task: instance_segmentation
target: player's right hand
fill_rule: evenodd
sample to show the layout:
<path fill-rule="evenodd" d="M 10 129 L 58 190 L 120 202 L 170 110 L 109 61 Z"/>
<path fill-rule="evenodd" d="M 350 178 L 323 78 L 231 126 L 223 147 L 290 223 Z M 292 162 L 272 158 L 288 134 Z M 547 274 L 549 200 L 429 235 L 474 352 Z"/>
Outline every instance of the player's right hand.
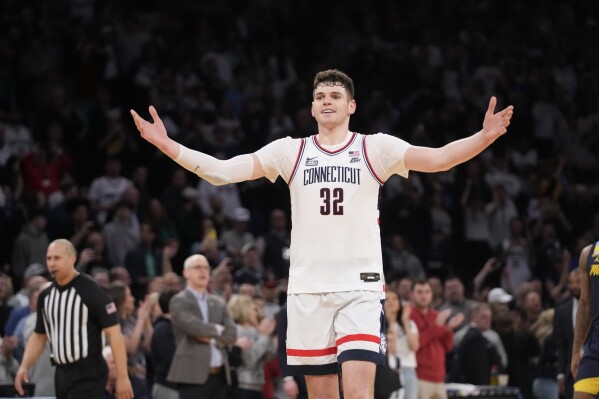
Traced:
<path fill-rule="evenodd" d="M 15 388 L 19 394 L 19 395 L 23 396 L 24 395 L 24 391 L 22 386 L 22 382 L 29 383 L 29 377 L 27 369 L 21 366 L 18 371 L 17 375 L 15 377 Z"/>
<path fill-rule="evenodd" d="M 140 116 L 134 110 L 130 110 L 130 112 L 137 128 L 143 138 L 160 149 L 163 142 L 168 138 L 166 129 L 154 106 L 150 106 L 149 111 L 154 123 L 151 123 Z"/>

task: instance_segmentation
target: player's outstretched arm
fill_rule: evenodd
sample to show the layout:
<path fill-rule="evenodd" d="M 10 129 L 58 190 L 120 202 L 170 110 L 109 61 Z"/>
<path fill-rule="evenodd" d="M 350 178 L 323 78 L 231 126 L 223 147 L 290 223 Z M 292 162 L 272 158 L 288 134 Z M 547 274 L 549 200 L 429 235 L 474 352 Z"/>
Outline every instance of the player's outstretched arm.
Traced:
<path fill-rule="evenodd" d="M 511 105 L 500 111 L 495 114 L 495 108 L 498 100 L 493 96 L 490 100 L 488 110 L 486 111 L 482 130 L 466 138 L 454 141 L 440 148 L 434 148 L 414 146 L 410 147 L 406 152 L 404 161 L 407 169 L 415 171 L 426 172 L 436 172 L 445 171 L 457 165 L 467 161 L 476 156 L 489 146 L 498 138 L 506 132 L 511 120 L 514 108 Z"/>
<path fill-rule="evenodd" d="M 166 129 L 155 108 L 150 105 L 149 110 L 153 122 L 146 121 L 135 110 L 130 111 L 137 128 L 143 138 L 186 169 L 215 185 L 220 185 L 256 179 L 265 176 L 261 163 L 255 154 L 244 154 L 228 160 L 219 160 L 206 154 L 185 147 L 168 137 Z"/>

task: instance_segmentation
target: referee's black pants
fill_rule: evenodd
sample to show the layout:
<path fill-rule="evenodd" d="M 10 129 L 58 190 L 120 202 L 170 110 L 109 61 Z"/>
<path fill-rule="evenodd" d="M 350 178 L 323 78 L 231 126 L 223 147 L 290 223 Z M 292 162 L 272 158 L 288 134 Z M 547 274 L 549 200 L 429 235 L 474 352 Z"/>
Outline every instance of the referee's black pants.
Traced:
<path fill-rule="evenodd" d="M 100 399 L 104 392 L 108 377 L 108 369 L 103 357 L 99 357 L 92 359 L 87 359 L 68 365 L 56 365 L 55 378 L 56 399 Z"/>

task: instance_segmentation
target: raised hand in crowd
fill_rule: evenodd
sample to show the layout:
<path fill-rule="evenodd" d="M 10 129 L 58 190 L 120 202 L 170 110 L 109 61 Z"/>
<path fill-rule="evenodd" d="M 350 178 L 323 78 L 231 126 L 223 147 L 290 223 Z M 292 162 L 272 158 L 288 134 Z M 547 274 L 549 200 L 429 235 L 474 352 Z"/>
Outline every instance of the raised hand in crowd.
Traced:
<path fill-rule="evenodd" d="M 451 315 L 452 310 L 449 308 L 443 310 L 438 312 L 436 319 L 436 324 L 439 326 L 445 325 L 447 321 Z"/>
<path fill-rule="evenodd" d="M 260 323 L 258 326 L 258 329 L 261 335 L 270 336 L 274 333 L 276 326 L 276 320 L 273 318 L 264 318 Z"/>

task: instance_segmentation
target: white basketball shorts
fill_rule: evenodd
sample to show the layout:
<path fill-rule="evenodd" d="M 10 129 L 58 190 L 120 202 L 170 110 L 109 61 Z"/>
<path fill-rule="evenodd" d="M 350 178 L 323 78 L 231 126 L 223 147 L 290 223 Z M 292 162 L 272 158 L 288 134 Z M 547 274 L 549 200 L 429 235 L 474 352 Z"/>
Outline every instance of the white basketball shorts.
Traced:
<path fill-rule="evenodd" d="M 349 360 L 360 360 L 384 365 L 386 361 L 386 341 L 384 332 L 383 293 L 372 291 L 347 291 L 349 292 L 288 294 L 287 301 L 288 323 L 286 344 L 287 361 L 294 375 L 315 375 L 336 374 L 340 363 Z"/>

